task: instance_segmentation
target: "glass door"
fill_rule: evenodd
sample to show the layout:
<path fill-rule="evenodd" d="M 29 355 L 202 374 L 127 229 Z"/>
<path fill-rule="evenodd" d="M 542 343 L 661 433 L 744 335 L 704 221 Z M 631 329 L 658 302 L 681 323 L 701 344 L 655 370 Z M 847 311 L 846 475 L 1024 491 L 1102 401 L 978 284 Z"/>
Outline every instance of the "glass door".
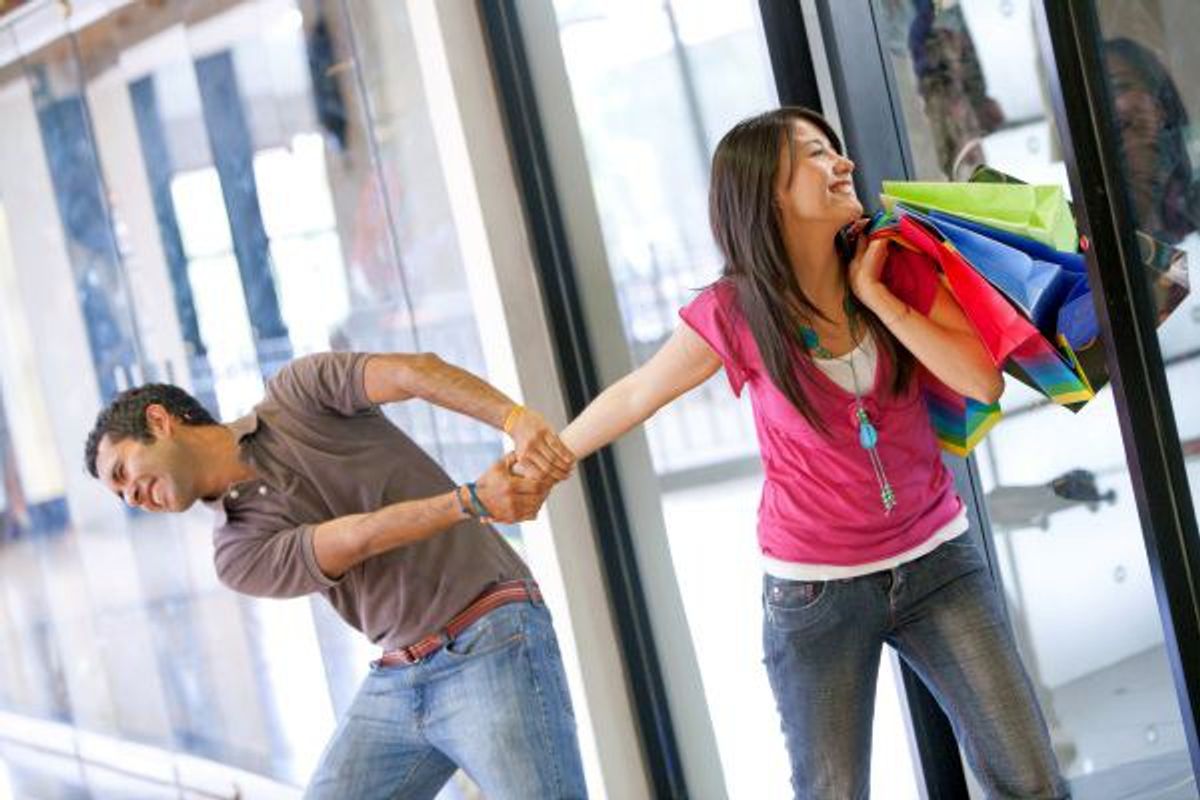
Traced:
<path fill-rule="evenodd" d="M 679 323 L 677 311 L 719 275 L 721 265 L 707 222 L 708 171 L 713 149 L 730 126 L 778 104 L 758 3 L 743 0 L 624 1 L 540 0 L 498 4 L 489 12 L 498 27 L 515 8 L 540 116 L 531 123 L 544 131 L 554 178 L 555 214 L 562 215 L 574 270 L 571 289 L 582 308 L 586 338 L 605 386 L 654 354 Z M 761 662 L 762 568 L 754 533 L 762 473 L 747 396 L 736 400 L 721 376 L 676 401 L 612 448 L 640 580 L 662 677 L 665 697 L 680 757 L 661 758 L 660 770 L 681 769 L 689 794 L 707 797 L 790 798 L 790 771 L 775 703 Z M 878 681 L 872 769 L 873 793 L 892 798 L 919 798 L 900 688 L 887 658 Z M 524 119 L 509 136 L 528 137 Z"/>
<path fill-rule="evenodd" d="M 1019 645 L 1050 725 L 1054 749 L 1078 797 L 1194 797 L 1185 721 L 1173 681 L 1174 642 L 1164 635 L 1158 592 L 1138 502 L 1141 478 L 1130 470 L 1121 407 L 1111 386 L 1076 413 L 1051 404 L 1010 378 L 1003 400 L 1004 419 L 976 449 L 975 463 L 990 527 L 990 547 Z M 873 165 L 873 191 L 881 178 L 940 181 L 967 179 L 978 166 L 988 166 L 1026 182 L 1072 187 L 1068 175 L 1072 154 L 1055 124 L 1053 67 L 1042 62 L 1031 1 L 874 0 L 824 15 L 833 40 L 834 84 L 872 83 L 896 131 L 897 151 Z M 1131 192 L 1145 210 L 1137 227 L 1161 244 L 1166 266 L 1155 274 L 1156 291 L 1173 304 L 1181 296 L 1172 247 L 1187 252 L 1194 234 L 1192 165 L 1198 152 L 1187 124 L 1187 105 L 1169 84 L 1170 64 L 1186 65 L 1182 44 L 1172 57 L 1169 42 L 1183 42 L 1191 7 L 1183 3 L 1121 3 L 1097 3 L 1113 37 L 1130 41 L 1105 45 L 1107 77 L 1127 89 L 1116 104 L 1127 166 L 1135 172 Z M 1158 330 L 1169 380 L 1184 441 L 1196 437 L 1193 407 L 1181 399 L 1197 389 L 1197 373 L 1188 351 L 1197 349 L 1194 299 L 1183 301 Z M 875 30 L 883 57 L 882 74 L 854 74 L 845 17 L 854 14 Z M 841 114 L 851 130 L 878 109 L 863 109 L 843 92 Z M 1143 72 L 1156 77 L 1151 89 L 1132 84 Z"/>
<path fill-rule="evenodd" d="M 487 375 L 477 320 L 409 16 L 388 0 L 347 3 L 330 0 L 204 0 L 186 3 L 34 3 L 0 23 L 0 378 L 0 635 L 0 714 L 66 724 L 72 736 L 113 745 L 126 741 L 206 759 L 293 785 L 303 784 L 375 652 L 321 601 L 258 601 L 221 588 L 212 567 L 210 514 L 202 508 L 178 517 L 128 513 L 80 467 L 83 443 L 100 406 L 120 390 L 147 380 L 170 381 L 192 391 L 223 421 L 244 414 L 262 395 L 264 381 L 289 358 L 320 350 L 431 351 L 480 375 Z M 479 474 L 500 455 L 504 442 L 491 428 L 415 401 L 386 411 L 460 480 Z M 442 796 L 460 798 L 475 790 L 460 775 Z M 521 548 L 520 529 L 504 531 Z"/>

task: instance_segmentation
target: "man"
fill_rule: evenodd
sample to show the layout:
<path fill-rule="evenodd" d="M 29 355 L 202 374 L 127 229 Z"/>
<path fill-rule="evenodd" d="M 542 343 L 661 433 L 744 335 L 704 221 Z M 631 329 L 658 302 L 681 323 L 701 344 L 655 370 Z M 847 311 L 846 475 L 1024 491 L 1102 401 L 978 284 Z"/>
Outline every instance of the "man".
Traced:
<path fill-rule="evenodd" d="M 553 482 L 568 477 L 574 458 L 540 415 L 521 406 L 476 377 L 431 355 L 326 353 L 297 359 L 268 382 L 266 398 L 247 417 L 220 425 L 186 391 L 157 383 L 124 392 L 100 413 L 86 446 L 87 469 L 128 504 L 149 511 L 183 512 L 199 498 L 217 512 L 213 555 L 220 580 L 238 592 L 265 597 L 293 597 L 319 591 L 346 621 L 385 650 L 336 729 L 306 793 L 311 798 L 432 798 L 459 766 L 494 800 L 586 796 L 571 706 L 550 617 L 526 566 L 486 521 L 513 522 L 534 518 Z M 383 415 L 378 405 L 418 397 L 510 432 L 516 448 L 475 481 L 458 487 L 433 460 Z M 538 480 L 511 474 L 518 458 L 549 478 Z"/>

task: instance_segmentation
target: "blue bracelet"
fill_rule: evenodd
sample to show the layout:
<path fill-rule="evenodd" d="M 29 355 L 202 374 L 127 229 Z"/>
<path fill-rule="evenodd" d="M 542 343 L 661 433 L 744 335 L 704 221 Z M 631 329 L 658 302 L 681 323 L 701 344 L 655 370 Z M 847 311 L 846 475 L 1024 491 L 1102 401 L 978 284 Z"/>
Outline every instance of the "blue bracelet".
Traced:
<path fill-rule="evenodd" d="M 476 516 L 483 518 L 488 518 L 492 516 L 477 494 L 476 484 L 472 482 L 466 484 L 472 504 L 476 512 Z"/>
<path fill-rule="evenodd" d="M 469 517 L 475 516 L 473 508 L 464 501 L 461 491 L 466 486 L 457 486 L 454 493 L 457 501 L 462 512 Z"/>

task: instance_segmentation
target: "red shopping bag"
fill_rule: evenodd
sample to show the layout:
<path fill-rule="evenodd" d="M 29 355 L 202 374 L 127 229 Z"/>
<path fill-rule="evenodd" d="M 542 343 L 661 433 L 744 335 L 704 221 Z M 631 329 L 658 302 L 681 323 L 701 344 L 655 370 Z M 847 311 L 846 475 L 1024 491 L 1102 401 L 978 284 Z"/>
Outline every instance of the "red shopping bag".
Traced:
<path fill-rule="evenodd" d="M 873 234 L 904 242 L 932 259 L 945 279 L 946 286 L 962 308 L 993 360 L 1007 372 L 1059 404 L 1076 408 L 1093 397 L 1094 393 L 1077 361 L 1043 337 L 1038 328 L 972 265 L 949 239 L 940 234 L 935 222 L 916 212 L 897 206 L 899 216 L 879 225 Z"/>
<path fill-rule="evenodd" d="M 964 458 L 1001 418 L 999 403 L 986 404 L 959 394 L 922 367 L 919 372 L 920 387 L 941 449 Z M 898 228 L 888 229 L 876 229 L 872 236 L 892 239 L 896 245 L 891 250 L 882 279 L 893 293 L 920 313 L 928 313 L 940 279 L 933 259 L 900 236 Z"/>

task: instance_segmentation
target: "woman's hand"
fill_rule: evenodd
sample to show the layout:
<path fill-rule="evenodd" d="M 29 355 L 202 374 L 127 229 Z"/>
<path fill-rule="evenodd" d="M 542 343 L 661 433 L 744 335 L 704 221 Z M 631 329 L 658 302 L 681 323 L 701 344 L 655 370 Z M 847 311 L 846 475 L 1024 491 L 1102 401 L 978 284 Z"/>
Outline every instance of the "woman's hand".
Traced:
<path fill-rule="evenodd" d="M 514 443 L 517 458 L 526 468 L 526 474 L 556 482 L 564 480 L 569 476 L 575 462 L 575 457 L 559 438 L 554 430 L 541 414 L 529 408 L 521 408 L 510 433 Z"/>
<path fill-rule="evenodd" d="M 857 299 L 870 308 L 883 287 L 882 280 L 883 267 L 887 260 L 889 241 L 881 239 L 868 242 L 866 236 L 860 236 L 857 242 L 856 252 L 848 268 L 848 279 L 851 290 Z"/>

